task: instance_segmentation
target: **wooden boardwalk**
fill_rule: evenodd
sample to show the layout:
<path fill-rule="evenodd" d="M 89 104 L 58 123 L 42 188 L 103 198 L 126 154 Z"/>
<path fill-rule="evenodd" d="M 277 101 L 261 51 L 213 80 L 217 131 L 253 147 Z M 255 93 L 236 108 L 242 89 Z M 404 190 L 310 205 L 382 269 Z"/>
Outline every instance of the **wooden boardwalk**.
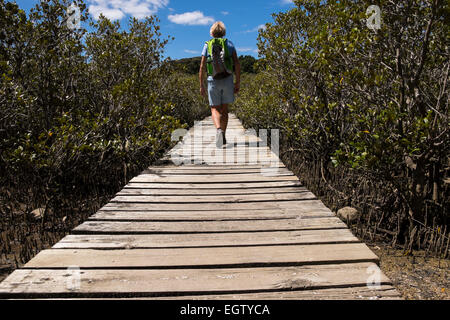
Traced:
<path fill-rule="evenodd" d="M 223 149 L 215 149 L 215 129 L 210 118 L 198 123 L 166 157 L 177 163 L 152 167 L 136 177 L 105 206 L 52 248 L 44 250 L 0 284 L 0 298 L 81 298 L 186 299 L 399 299 L 399 295 L 377 265 L 378 258 L 365 244 L 361 243 L 329 209 L 301 184 L 297 177 L 285 167 L 260 138 L 245 132 L 240 122 L 231 114 L 227 133 L 228 145 Z M 377 287 L 366 285 L 373 280 L 380 283 Z"/>

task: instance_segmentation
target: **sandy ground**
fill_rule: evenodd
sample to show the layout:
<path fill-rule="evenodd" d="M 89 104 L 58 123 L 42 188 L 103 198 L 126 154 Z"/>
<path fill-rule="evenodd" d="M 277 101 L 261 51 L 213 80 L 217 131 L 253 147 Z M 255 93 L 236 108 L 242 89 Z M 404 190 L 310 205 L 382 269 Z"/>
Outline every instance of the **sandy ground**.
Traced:
<path fill-rule="evenodd" d="M 411 257 L 404 255 L 402 250 L 394 249 L 388 246 L 381 244 L 368 244 L 371 249 L 380 257 L 380 266 L 385 275 L 389 277 L 393 284 L 402 295 L 404 299 L 411 300 L 450 300 L 450 260 L 444 260 L 431 257 L 426 257 L 425 251 L 414 251 Z"/>

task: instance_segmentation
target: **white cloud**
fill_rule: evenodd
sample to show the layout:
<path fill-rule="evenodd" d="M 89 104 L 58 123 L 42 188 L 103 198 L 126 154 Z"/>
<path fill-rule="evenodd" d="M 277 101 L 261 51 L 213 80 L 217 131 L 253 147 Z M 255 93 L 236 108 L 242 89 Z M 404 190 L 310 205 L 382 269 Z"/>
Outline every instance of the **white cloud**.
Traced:
<path fill-rule="evenodd" d="M 281 4 L 292 4 L 293 2 L 293 0 L 281 0 Z"/>
<path fill-rule="evenodd" d="M 224 14 L 225 16 L 229 15 L 229 12 L 227 11 L 223 11 L 221 12 L 223 16 Z"/>
<path fill-rule="evenodd" d="M 194 11 L 192 12 L 188 12 L 181 14 L 169 15 L 168 18 L 171 22 L 178 24 L 187 25 L 207 25 L 212 23 L 215 21 L 213 17 L 205 16 L 204 15 L 201 11 Z"/>
<path fill-rule="evenodd" d="M 191 54 L 201 54 L 199 53 L 201 52 L 192 50 L 186 49 L 185 49 L 184 52 Z"/>
<path fill-rule="evenodd" d="M 266 30 L 266 26 L 264 24 L 260 24 L 262 25 L 259 25 L 256 27 L 255 28 L 244 31 L 242 32 L 244 33 L 248 33 L 257 32 L 262 29 L 262 30 Z"/>
<path fill-rule="evenodd" d="M 168 5 L 169 0 L 89 0 L 89 11 L 96 20 L 99 16 L 101 14 L 112 20 L 121 19 L 127 15 L 129 15 L 139 19 L 141 19 L 154 14 L 160 9 Z"/>
<path fill-rule="evenodd" d="M 254 51 L 254 49 L 252 48 L 247 47 L 241 48 L 238 47 L 237 50 L 239 52 L 247 52 Z"/>

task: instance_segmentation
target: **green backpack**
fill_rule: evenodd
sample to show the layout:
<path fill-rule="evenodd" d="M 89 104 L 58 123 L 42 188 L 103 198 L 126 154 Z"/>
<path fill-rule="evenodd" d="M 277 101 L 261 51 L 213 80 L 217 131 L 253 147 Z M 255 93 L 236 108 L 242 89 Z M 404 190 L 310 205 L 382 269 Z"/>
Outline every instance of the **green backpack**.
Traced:
<path fill-rule="evenodd" d="M 228 48 L 227 43 L 227 39 L 223 38 L 215 38 L 205 43 L 208 45 L 207 71 L 209 76 L 211 76 L 215 79 L 221 79 L 225 78 L 229 76 L 233 73 L 233 60 Z"/>

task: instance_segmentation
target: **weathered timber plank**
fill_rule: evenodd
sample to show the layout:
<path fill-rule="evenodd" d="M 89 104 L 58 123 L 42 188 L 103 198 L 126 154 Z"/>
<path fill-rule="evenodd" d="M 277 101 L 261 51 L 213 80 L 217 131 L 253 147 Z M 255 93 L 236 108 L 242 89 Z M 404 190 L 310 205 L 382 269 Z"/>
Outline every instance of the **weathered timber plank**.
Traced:
<path fill-rule="evenodd" d="M 294 193 L 266 194 L 254 194 L 232 195 L 218 195 L 214 197 L 210 196 L 200 196 L 194 195 L 181 197 L 176 195 L 174 196 L 168 196 L 160 195 L 162 196 L 140 195 L 119 195 L 113 198 L 109 203 L 185 203 L 228 203 L 251 202 L 255 202 L 260 201 L 265 202 L 269 201 L 296 200 L 312 200 L 317 199 L 315 195 L 308 191 L 301 192 Z"/>
<path fill-rule="evenodd" d="M 256 150 L 260 148 L 268 149 L 273 150 L 269 147 L 259 140 L 255 139 L 243 139 L 235 137 L 236 138 L 229 138 L 225 147 L 230 149 L 233 148 L 247 148 Z M 197 147 L 199 143 L 202 148 L 215 146 L 215 139 L 213 138 L 197 139 L 199 138 L 189 138 L 180 142 L 180 144 L 176 148 L 176 151 L 186 146 L 186 148 L 193 146 Z"/>
<path fill-rule="evenodd" d="M 183 150 L 206 150 L 227 151 L 234 151 L 232 150 L 259 152 L 257 151 L 266 152 L 278 152 L 275 148 L 273 150 L 271 146 L 265 145 L 261 142 L 257 141 L 251 141 L 239 139 L 231 140 L 227 141 L 227 145 L 222 148 L 217 148 L 215 144 L 215 139 L 189 139 L 181 142 L 175 147 L 168 152 L 171 152 Z"/>
<path fill-rule="evenodd" d="M 166 154 L 166 156 L 173 156 L 178 158 L 183 156 L 184 154 L 187 156 L 197 156 L 207 158 L 215 158 L 217 154 L 218 158 L 228 155 L 232 158 L 237 155 L 242 155 L 243 161 L 246 157 L 249 161 L 252 160 L 259 160 L 263 161 L 264 160 L 270 162 L 275 162 L 279 160 L 277 155 L 274 153 L 259 152 L 258 150 L 253 150 L 255 151 L 250 150 L 245 152 L 236 152 L 231 149 L 226 149 L 229 147 L 225 147 L 220 151 L 210 152 L 206 148 L 204 152 L 200 150 L 196 153 L 192 153 L 195 151 L 188 150 L 191 148 L 187 148 L 183 150 L 173 151 Z M 244 162 L 239 165 L 249 165 L 251 164 L 256 165 L 256 163 L 250 163 Z M 227 165 L 227 163 L 223 163 L 222 165 Z"/>
<path fill-rule="evenodd" d="M 193 296 L 186 295 L 180 296 L 150 297 L 146 298 L 128 298 L 134 300 L 146 300 L 150 299 L 163 300 L 173 300 L 177 299 L 190 300 L 402 300 L 402 297 L 396 289 L 390 285 L 380 285 L 379 289 L 373 288 L 367 286 L 321 289 L 303 290 L 283 291 L 279 291 L 252 293 L 225 294 L 221 295 L 213 295 L 209 294 Z"/>
<path fill-rule="evenodd" d="M 160 179 L 171 179 L 176 180 L 175 182 L 185 182 L 198 181 L 202 182 L 210 180 L 213 182 L 221 181 L 228 182 L 240 182 L 241 180 L 248 181 L 285 181 L 297 181 L 298 179 L 292 172 L 270 171 L 268 170 L 255 173 L 245 173 L 213 174 L 194 175 L 189 173 L 169 174 L 159 173 L 155 174 L 149 173 L 143 173 L 136 177 L 136 180 L 142 180 L 152 182 L 156 181 Z M 168 180 L 164 182 L 173 182 Z"/>
<path fill-rule="evenodd" d="M 313 295 L 311 290 L 341 287 L 366 287 L 368 268 L 377 268 L 373 263 L 359 263 L 353 264 L 313 266 L 263 268 L 253 269 L 244 268 L 226 269 L 214 269 L 156 270 L 82 270 L 80 287 L 73 290 L 68 290 L 68 284 L 73 276 L 73 272 L 64 270 L 17 270 L 0 285 L 0 297 L 75 297 L 140 297 L 144 296 L 155 297 L 199 294 L 237 294 L 242 293 L 264 295 L 273 295 L 285 290 L 287 295 L 295 294 L 293 290 L 306 290 Z M 380 285 L 385 286 L 389 281 L 386 276 L 381 274 Z M 381 296 L 383 291 L 377 290 Z"/>
<path fill-rule="evenodd" d="M 134 195 L 138 196 L 138 195 L 142 196 L 146 195 L 151 196 L 164 195 L 169 196 L 212 196 L 212 197 L 224 195 L 245 195 L 268 194 L 295 193 L 306 191 L 310 191 L 304 187 L 279 187 L 277 188 L 247 188 L 225 189 L 220 190 L 210 189 L 138 189 L 125 188 L 118 193 L 117 192 L 117 196 Z"/>
<path fill-rule="evenodd" d="M 239 140 L 259 142 L 268 143 L 264 140 L 254 135 L 246 134 L 245 130 L 236 130 L 233 132 L 227 132 L 226 136 L 228 141 Z M 189 132 L 179 140 L 184 141 L 182 140 L 198 139 L 198 140 L 202 139 L 214 141 L 216 137 L 216 131 L 212 130 L 203 130 L 203 132 L 199 131 L 195 131 Z"/>
<path fill-rule="evenodd" d="M 185 295 L 149 297 L 117 298 L 117 299 L 122 300 L 177 300 L 181 299 L 186 300 L 259 300 L 263 301 L 266 300 L 403 300 L 400 294 L 395 288 L 390 285 L 382 285 L 377 289 L 372 289 L 366 286 L 351 287 L 324 289 L 295 290 L 289 291 L 276 291 L 253 293 L 247 293 L 225 294 L 220 295 L 208 294 L 193 296 Z M 116 298 L 68 298 L 71 300 L 115 300 Z M 45 300 L 56 300 L 54 298 Z"/>
<path fill-rule="evenodd" d="M 222 170 L 258 170 L 264 168 L 282 168 L 287 169 L 281 161 L 278 166 L 271 167 L 270 165 L 249 165 L 251 164 L 245 165 L 246 164 L 240 165 L 191 165 L 170 165 L 152 166 L 147 169 L 154 169 L 152 168 L 158 169 L 181 170 L 191 170 L 198 171 L 203 170 L 207 172 L 209 171 L 213 172 L 217 170 L 221 171 Z"/>
<path fill-rule="evenodd" d="M 207 170 L 203 169 L 196 170 L 192 169 L 183 170 L 182 167 L 175 169 L 169 169 L 153 167 L 153 168 L 146 170 L 141 173 L 145 174 L 168 175 L 213 175 L 236 174 L 260 174 L 265 173 L 260 168 L 250 169 L 211 169 Z M 289 174 L 292 175 L 294 174 L 292 172 L 284 168 L 274 168 L 273 173 Z M 264 171 L 269 172 L 268 169 Z"/>
<path fill-rule="evenodd" d="M 341 243 L 360 242 L 348 229 L 332 229 L 330 230 L 315 230 L 270 232 L 240 233 L 198 234 L 145 235 L 68 235 L 52 247 L 55 249 L 127 249 L 136 248 L 140 249 L 151 248 L 199 247 L 211 247 L 263 245 L 267 245 L 300 244 L 298 245 L 325 243 Z"/>
<path fill-rule="evenodd" d="M 242 166 L 243 163 L 258 165 L 266 166 L 275 165 L 279 162 L 278 160 L 262 159 L 251 160 L 247 159 L 243 160 L 244 159 L 236 159 L 232 157 L 229 157 L 225 159 L 218 157 L 193 157 L 189 156 L 185 157 L 168 157 L 166 156 L 161 159 L 161 161 L 171 162 L 175 165 L 182 165 L 180 164 L 188 165 L 192 165 L 192 164 L 216 166 L 221 165 L 234 166 L 232 165 L 238 166 Z"/>
<path fill-rule="evenodd" d="M 298 219 L 330 217 L 334 217 L 334 214 L 328 210 L 303 210 L 303 211 L 288 209 L 280 209 L 276 210 L 270 209 L 260 209 L 258 210 L 252 210 L 244 211 L 236 210 L 192 211 L 107 211 L 99 211 L 90 217 L 89 220 L 100 221 L 106 220 L 113 221 L 211 221 L 256 220 Z"/>
<path fill-rule="evenodd" d="M 244 162 L 248 159 L 249 161 L 253 160 L 255 161 L 259 160 L 264 161 L 274 161 L 272 162 L 280 161 L 276 156 L 268 154 L 263 154 L 250 151 L 243 153 L 229 152 L 225 153 L 215 153 L 211 154 L 206 152 L 202 153 L 192 153 L 187 151 L 187 152 L 174 153 L 168 155 L 175 159 L 180 158 L 191 158 L 200 157 L 204 159 L 216 159 L 221 160 L 225 162 L 228 161 L 235 162 L 240 161 Z"/>
<path fill-rule="evenodd" d="M 72 230 L 74 234 L 137 234 L 141 233 L 145 234 L 170 233 L 207 233 L 232 232 L 280 231 L 318 229 L 329 229 L 346 228 L 346 225 L 339 219 L 334 216 L 329 218 L 303 219 L 251 220 L 245 223 L 241 221 L 181 221 L 175 222 L 157 221 L 153 222 L 141 221 L 126 222 L 118 221 L 87 221 Z"/>
<path fill-rule="evenodd" d="M 228 152 L 232 152 L 239 151 L 246 152 L 275 153 L 279 150 L 274 149 L 272 150 L 270 146 L 264 145 L 262 143 L 258 143 L 258 145 L 250 145 L 251 142 L 239 140 L 232 141 L 228 144 L 221 148 L 217 148 L 215 144 L 215 139 L 213 140 L 196 140 L 184 141 L 176 147 L 170 150 L 169 153 L 177 152 L 181 151 L 196 152 L 201 150 L 215 153 Z M 238 143 L 241 142 L 241 144 Z"/>
<path fill-rule="evenodd" d="M 290 209 L 298 209 L 300 213 L 305 207 L 308 211 L 311 208 L 328 210 L 320 200 L 291 200 L 289 201 L 252 202 L 228 203 L 185 203 L 181 204 L 177 203 L 170 204 L 166 203 L 109 203 L 102 208 L 103 211 L 110 210 L 121 210 L 125 209 L 129 210 L 172 211 L 180 210 L 182 211 L 205 210 L 209 211 L 214 210 L 242 210 L 265 209 L 275 209 L 279 208 Z"/>
<path fill-rule="evenodd" d="M 181 152 L 191 152 L 208 151 L 206 152 L 211 153 L 240 152 L 255 152 L 267 154 L 271 153 L 275 154 L 279 151 L 275 149 L 271 149 L 271 146 L 264 145 L 260 142 L 253 142 L 241 140 L 230 141 L 230 144 L 225 145 L 221 148 L 217 148 L 215 144 L 216 143 L 215 139 L 207 140 L 196 139 L 194 140 L 190 140 L 184 141 L 169 151 L 168 153 Z"/>
<path fill-rule="evenodd" d="M 248 159 L 231 156 L 225 157 L 218 156 L 216 157 L 206 157 L 185 155 L 180 157 L 176 156 L 172 157 L 166 157 L 161 160 L 164 161 L 169 161 L 175 164 L 197 164 L 220 165 L 235 165 L 240 166 L 244 163 L 250 163 L 254 164 L 267 165 L 275 164 L 280 161 L 276 159 L 275 160 L 267 158 L 262 159 Z"/>
<path fill-rule="evenodd" d="M 154 183 L 135 182 L 131 182 L 124 188 L 143 189 L 190 189 L 226 189 L 247 188 L 251 189 L 260 188 L 275 187 L 273 188 L 282 187 L 289 187 L 302 186 L 302 183 L 299 181 L 279 181 L 275 182 L 263 182 L 231 183 L 220 183 L 198 184 L 186 182 L 187 183 L 166 183 L 162 182 Z"/>
<path fill-rule="evenodd" d="M 189 155 L 210 156 L 221 155 L 248 155 L 252 156 L 256 158 L 257 156 L 270 158 L 273 157 L 278 157 L 276 153 L 266 149 L 262 148 L 251 150 L 244 147 L 237 146 L 224 147 L 220 149 L 210 147 L 202 148 L 197 148 L 193 145 L 188 145 L 183 148 L 169 151 L 166 155 L 180 155 L 184 154 Z"/>
<path fill-rule="evenodd" d="M 322 264 L 368 262 L 378 262 L 378 257 L 363 244 L 357 243 L 343 244 L 298 245 L 282 246 L 259 246 L 237 247 L 191 248 L 150 249 L 112 250 L 72 249 L 50 249 L 42 251 L 23 267 L 26 268 L 67 268 L 71 266 L 78 266 L 82 268 L 94 268 L 98 269 L 111 268 L 190 268 L 200 267 L 204 268 L 235 267 L 318 265 Z"/>

